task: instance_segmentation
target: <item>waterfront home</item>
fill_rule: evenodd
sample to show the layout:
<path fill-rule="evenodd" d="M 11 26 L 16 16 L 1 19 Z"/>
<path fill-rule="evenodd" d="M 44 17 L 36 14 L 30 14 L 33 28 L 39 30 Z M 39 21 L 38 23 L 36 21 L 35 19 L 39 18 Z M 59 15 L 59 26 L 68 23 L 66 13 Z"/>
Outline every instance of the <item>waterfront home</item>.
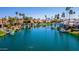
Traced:
<path fill-rule="evenodd" d="M 79 21 L 77 20 L 66 20 L 62 22 L 64 23 L 62 24 L 70 26 L 75 26 L 79 25 Z"/>
<path fill-rule="evenodd" d="M 19 19 L 16 21 L 20 24 L 23 24 L 24 22 L 24 20 L 23 19 Z"/>
<path fill-rule="evenodd" d="M 0 29 L 3 28 L 3 22 L 1 18 L 0 21 Z"/>
<path fill-rule="evenodd" d="M 34 23 L 38 23 L 40 21 L 38 20 L 33 20 Z"/>
<path fill-rule="evenodd" d="M 52 21 L 50 20 L 42 20 L 44 24 L 45 23 L 50 23 Z"/>
<path fill-rule="evenodd" d="M 74 26 L 75 22 L 75 20 L 70 20 L 68 25 L 72 27 Z"/>
<path fill-rule="evenodd" d="M 40 23 L 43 23 L 43 20 L 39 20 Z"/>
<path fill-rule="evenodd" d="M 34 23 L 34 20 L 30 20 L 30 23 Z"/>
<path fill-rule="evenodd" d="M 79 20 L 75 20 L 74 25 L 79 25 Z"/>

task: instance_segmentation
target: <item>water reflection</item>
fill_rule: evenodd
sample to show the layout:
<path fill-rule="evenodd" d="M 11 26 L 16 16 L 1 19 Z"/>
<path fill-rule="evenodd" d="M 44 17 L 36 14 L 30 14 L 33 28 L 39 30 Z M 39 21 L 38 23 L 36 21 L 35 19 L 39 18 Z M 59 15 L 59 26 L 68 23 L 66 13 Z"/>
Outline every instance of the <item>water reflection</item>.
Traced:
<path fill-rule="evenodd" d="M 74 37 L 74 36 L 67 33 L 62 33 L 56 30 L 52 29 L 49 27 L 39 27 L 41 28 L 36 28 L 26 29 L 16 32 L 15 35 L 9 35 L 2 37 L 0 37 L 0 48 L 6 48 L 10 51 L 68 51 L 79 50 L 79 43 L 78 39 L 79 39 L 78 37 Z"/>

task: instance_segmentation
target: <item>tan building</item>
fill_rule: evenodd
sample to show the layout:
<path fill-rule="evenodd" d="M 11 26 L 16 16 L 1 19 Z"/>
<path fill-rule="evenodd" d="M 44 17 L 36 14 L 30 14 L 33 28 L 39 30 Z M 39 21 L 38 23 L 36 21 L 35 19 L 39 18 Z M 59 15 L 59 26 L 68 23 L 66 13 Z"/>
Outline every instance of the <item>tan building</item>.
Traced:
<path fill-rule="evenodd" d="M 18 19 L 17 22 L 21 24 L 23 24 L 24 20 L 22 19 Z"/>

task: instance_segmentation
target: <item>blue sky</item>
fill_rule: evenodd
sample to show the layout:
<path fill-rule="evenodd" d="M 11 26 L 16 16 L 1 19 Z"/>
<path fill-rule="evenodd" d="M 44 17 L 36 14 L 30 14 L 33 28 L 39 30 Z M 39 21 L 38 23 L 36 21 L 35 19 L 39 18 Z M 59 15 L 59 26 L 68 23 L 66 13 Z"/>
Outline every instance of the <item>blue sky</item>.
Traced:
<path fill-rule="evenodd" d="M 0 7 L 0 18 L 4 17 L 5 16 L 13 16 L 14 18 L 15 14 L 16 11 L 21 13 L 25 13 L 27 17 L 28 16 L 31 16 L 35 18 L 42 18 L 43 19 L 45 14 L 46 15 L 49 17 L 49 18 L 54 15 L 58 13 L 61 14 L 62 12 L 66 12 L 65 9 L 65 7 Z M 76 14 L 75 16 L 76 18 L 79 13 L 79 8 L 74 7 L 76 8 L 73 9 L 76 11 Z"/>

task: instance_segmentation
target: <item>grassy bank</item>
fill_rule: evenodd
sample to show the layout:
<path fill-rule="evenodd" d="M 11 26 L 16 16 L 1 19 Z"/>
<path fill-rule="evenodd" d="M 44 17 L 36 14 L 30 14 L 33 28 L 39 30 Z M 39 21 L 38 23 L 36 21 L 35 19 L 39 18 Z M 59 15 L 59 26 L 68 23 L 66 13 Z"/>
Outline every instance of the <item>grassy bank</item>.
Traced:
<path fill-rule="evenodd" d="M 41 23 L 40 26 L 48 26 L 52 25 L 52 23 Z"/>
<path fill-rule="evenodd" d="M 7 34 L 3 31 L 1 30 L 0 30 L 0 36 L 3 36 Z"/>

